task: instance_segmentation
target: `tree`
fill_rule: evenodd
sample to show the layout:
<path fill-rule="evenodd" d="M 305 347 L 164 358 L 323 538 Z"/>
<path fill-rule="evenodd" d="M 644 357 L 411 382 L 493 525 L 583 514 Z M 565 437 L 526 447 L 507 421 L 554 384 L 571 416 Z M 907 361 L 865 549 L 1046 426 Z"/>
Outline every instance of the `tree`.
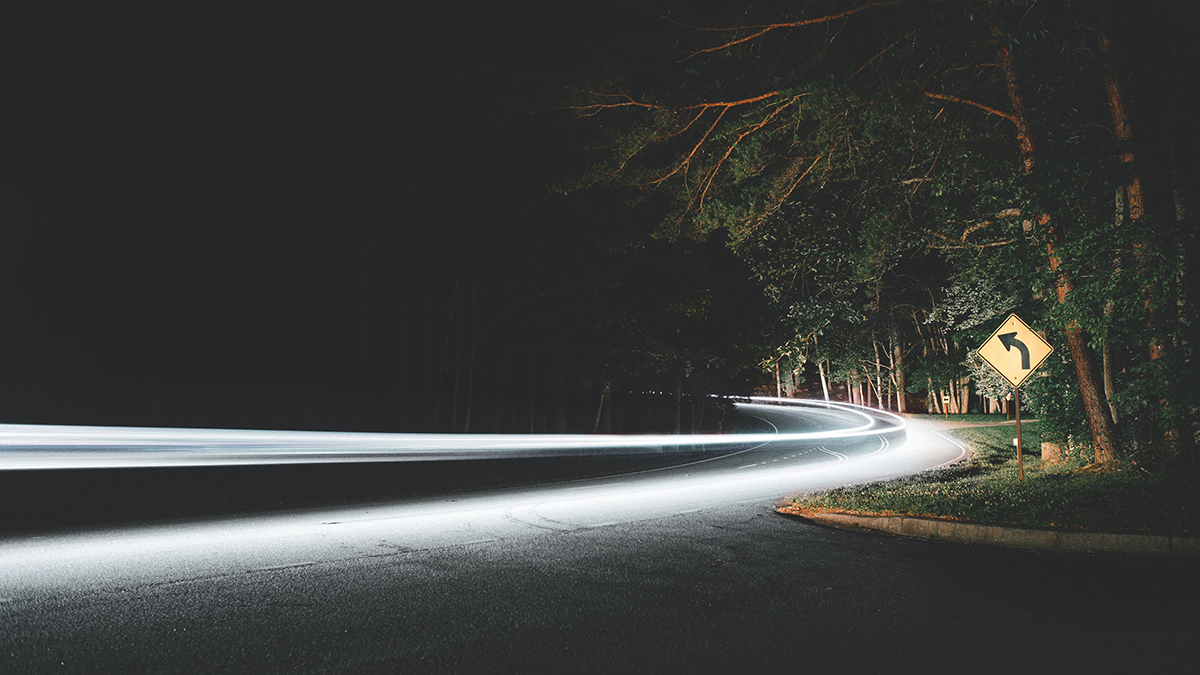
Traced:
<path fill-rule="evenodd" d="M 672 50 L 659 66 L 575 87 L 563 109 L 600 127 L 592 170 L 571 187 L 599 183 L 621 186 L 633 199 L 669 204 L 656 232 L 667 237 L 702 236 L 726 228 L 734 251 L 751 261 L 773 297 L 821 277 L 810 258 L 786 254 L 790 250 L 821 251 L 821 235 L 834 230 L 842 248 L 828 259 L 815 251 L 811 258 L 835 263 L 836 272 L 819 282 L 819 289 L 781 302 L 798 310 L 794 324 L 781 333 L 783 345 L 827 330 L 832 315 L 848 311 L 836 304 L 857 293 L 880 297 L 880 282 L 903 262 L 931 253 L 966 272 L 995 252 L 1022 259 L 1023 296 L 1034 321 L 1062 329 L 1098 463 L 1111 464 L 1118 459 L 1111 409 L 1122 401 L 1120 391 L 1106 395 L 1095 354 L 1102 345 L 1128 347 L 1133 339 L 1112 329 L 1153 313 L 1154 302 L 1137 310 L 1119 301 L 1110 282 L 1138 274 L 1112 249 L 1156 232 L 1151 220 L 1132 221 L 1122 240 L 1110 234 L 1112 184 L 1123 179 L 1126 196 L 1139 192 L 1131 178 L 1118 179 L 1125 159 L 1098 129 L 1110 106 L 1101 96 L 1107 56 L 1085 45 L 1096 36 L 1085 7 L 1071 3 L 991 2 L 924 3 L 899 1 L 811 3 L 787 19 L 753 14 L 717 26 L 670 16 L 662 26 Z M 881 345 L 897 367 L 907 352 L 928 355 L 929 337 L 914 329 L 906 334 L 886 311 L 854 351 L 883 368 L 873 351 Z M 1141 358 L 1131 355 L 1125 381 L 1133 386 Z M 924 303 L 900 303 L 908 315 L 932 309 Z"/>

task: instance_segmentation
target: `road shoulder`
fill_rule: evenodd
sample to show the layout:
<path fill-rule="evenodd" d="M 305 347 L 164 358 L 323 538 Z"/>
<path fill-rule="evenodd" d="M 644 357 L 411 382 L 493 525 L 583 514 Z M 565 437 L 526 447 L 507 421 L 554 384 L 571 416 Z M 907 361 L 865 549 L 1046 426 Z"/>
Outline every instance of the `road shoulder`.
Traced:
<path fill-rule="evenodd" d="M 1052 553 L 1097 553 L 1195 559 L 1200 557 L 1200 537 L 1141 533 L 1112 533 L 981 524 L 936 518 L 805 510 L 791 503 L 777 505 L 776 513 L 840 529 L 883 533 L 970 545 L 998 546 Z"/>

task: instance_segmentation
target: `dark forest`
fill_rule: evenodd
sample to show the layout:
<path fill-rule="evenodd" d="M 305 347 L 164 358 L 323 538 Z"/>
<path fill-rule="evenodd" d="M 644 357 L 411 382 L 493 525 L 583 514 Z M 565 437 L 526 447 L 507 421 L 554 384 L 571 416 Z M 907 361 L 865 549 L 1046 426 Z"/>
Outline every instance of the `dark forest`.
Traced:
<path fill-rule="evenodd" d="M 359 3 L 121 3 L 105 6 L 53 1 L 29 7 L 7 24 L 4 120 L 4 353 L 9 354 L 2 392 L 4 421 L 519 433 L 612 430 L 614 412 L 623 431 L 669 426 L 676 394 L 743 393 L 770 317 L 745 268 L 719 240 L 679 245 L 654 239 L 618 195 L 554 196 L 549 185 L 579 166 L 577 133 L 552 115 L 532 112 L 550 80 L 545 63 L 585 62 L 623 27 L 629 11 L 605 11 L 601 24 L 563 8 L 505 3 L 416 10 Z M 716 426 L 721 412 L 687 396 L 682 425 Z M 634 395 L 660 413 L 622 413 Z"/>
<path fill-rule="evenodd" d="M 1195 408 L 1196 97 L 1193 91 L 1197 10 L 1184 3 L 898 1 L 867 3 L 610 3 L 581 8 L 559 3 L 473 2 L 415 8 L 374 3 L 40 2 L 9 11 L 0 71 L 8 93 L 0 104 L 0 302 L 4 318 L 0 421 L 15 422 L 497 433 L 712 431 L 724 427 L 723 407 L 705 396 L 762 392 L 835 398 L 902 411 L 986 412 L 1003 407 L 1006 393 L 971 352 L 1007 313 L 1017 311 L 1056 346 L 1055 356 L 1028 392 L 1050 438 L 1115 461 L 1116 449 L 1190 458 Z"/>

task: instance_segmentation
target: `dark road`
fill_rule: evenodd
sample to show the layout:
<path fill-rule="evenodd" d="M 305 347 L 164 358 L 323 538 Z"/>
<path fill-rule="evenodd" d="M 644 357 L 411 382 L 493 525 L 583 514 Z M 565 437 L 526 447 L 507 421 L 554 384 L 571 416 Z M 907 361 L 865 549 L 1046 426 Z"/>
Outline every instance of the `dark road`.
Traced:
<path fill-rule="evenodd" d="M 773 503 L 787 493 L 913 471 L 954 460 L 963 450 L 926 429 L 910 429 L 907 444 L 873 437 L 837 444 L 773 443 L 683 466 L 549 485 L 182 521 L 7 534 L 0 542 L 0 671 L 5 673 L 538 672 L 731 672 L 831 669 L 847 672 L 967 671 L 974 672 L 1145 672 L 1182 663 L 1189 656 L 1198 613 L 1196 569 L 1160 561 L 1038 555 L 1012 551 L 972 549 L 829 530 L 772 513 Z M 746 410 L 779 425 L 793 412 Z"/>

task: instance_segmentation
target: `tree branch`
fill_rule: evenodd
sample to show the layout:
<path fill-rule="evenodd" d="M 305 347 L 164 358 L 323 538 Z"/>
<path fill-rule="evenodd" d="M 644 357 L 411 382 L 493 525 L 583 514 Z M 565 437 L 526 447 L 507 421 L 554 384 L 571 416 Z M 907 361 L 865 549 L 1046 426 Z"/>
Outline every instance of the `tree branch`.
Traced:
<path fill-rule="evenodd" d="M 754 103 L 780 94 L 777 90 L 759 96 L 728 102 L 709 102 L 696 104 L 679 108 L 679 110 L 690 110 L 699 108 L 722 107 L 728 108 L 746 104 Z"/>
<path fill-rule="evenodd" d="M 940 94 L 929 92 L 924 92 L 924 95 L 930 98 L 959 103 L 972 106 L 994 115 L 1002 117 L 1015 124 L 1017 123 L 1016 117 L 1012 114 L 997 109 L 977 102 L 945 94 Z"/>
<path fill-rule="evenodd" d="M 790 100 L 779 106 L 769 115 L 758 123 L 739 135 L 729 147 L 723 156 L 716 163 L 710 172 L 705 186 L 699 198 L 699 204 L 702 206 L 708 190 L 715 176 L 725 160 L 728 158 L 737 146 L 745 137 L 767 125 L 785 109 L 801 97 L 803 95 L 797 95 Z"/>
<path fill-rule="evenodd" d="M 929 248 L 940 250 L 976 249 L 981 249 L 990 247 L 1003 246 L 1013 244 L 1017 240 L 1005 240 L 1007 241 L 992 242 L 984 244 L 961 245 L 957 244 L 953 245 L 938 245 L 930 244 Z"/>
<path fill-rule="evenodd" d="M 854 77 L 878 58 L 893 48 L 903 40 L 912 36 L 921 29 L 916 29 L 899 38 L 883 49 L 857 69 L 854 73 L 850 75 L 850 79 Z"/>
<path fill-rule="evenodd" d="M 584 105 L 570 106 L 564 106 L 566 110 L 587 111 L 581 112 L 581 116 L 592 116 L 603 110 L 617 108 L 634 106 L 649 109 L 662 109 L 670 107 L 637 100 L 623 92 L 615 94 L 603 94 L 590 91 L 584 92 L 599 99 L 618 99 L 613 102 L 598 102 Z M 777 90 L 756 96 L 732 101 L 705 102 L 679 107 L 679 111 L 700 109 L 701 113 L 710 108 L 729 108 L 758 102 L 779 95 Z"/>
<path fill-rule="evenodd" d="M 602 94 L 591 91 L 586 91 L 585 93 L 600 99 L 623 98 L 617 102 L 609 103 L 601 102 L 577 106 L 564 106 L 567 110 L 588 111 L 579 113 L 585 117 L 592 116 L 598 114 L 601 110 L 624 107 L 633 106 L 649 109 L 656 109 L 661 106 L 636 100 L 624 92 L 617 94 Z"/>
<path fill-rule="evenodd" d="M 642 184 L 643 185 L 659 185 L 689 165 L 690 161 L 718 125 L 728 108 L 724 108 L 710 127 L 683 160 L 669 173 L 661 177 Z"/>
<path fill-rule="evenodd" d="M 692 29 L 717 32 L 724 32 L 749 29 L 757 31 L 747 36 L 729 41 L 717 46 L 698 50 L 693 52 L 680 61 L 686 60 L 704 53 L 710 53 L 723 50 L 754 39 L 774 30 L 785 28 L 794 28 L 837 20 L 868 9 L 899 4 L 905 0 L 884 0 L 866 4 L 840 13 L 792 22 L 768 24 L 731 28 L 707 28 L 688 26 Z"/>

